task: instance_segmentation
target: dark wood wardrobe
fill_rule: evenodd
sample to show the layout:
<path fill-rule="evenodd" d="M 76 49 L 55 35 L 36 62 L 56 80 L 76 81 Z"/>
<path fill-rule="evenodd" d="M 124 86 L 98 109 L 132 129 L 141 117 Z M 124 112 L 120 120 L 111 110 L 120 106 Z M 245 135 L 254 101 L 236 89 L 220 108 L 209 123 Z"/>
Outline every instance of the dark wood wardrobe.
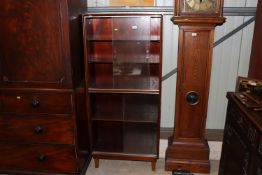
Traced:
<path fill-rule="evenodd" d="M 83 71 L 83 55 L 81 17 L 81 13 L 87 8 L 86 0 L 1 0 L 0 9 L 0 128 L 0 173 L 23 174 L 83 174 L 90 158 L 90 154 L 88 139 L 88 126 L 85 111 L 85 99 L 83 87 L 81 86 L 84 74 Z"/>
<path fill-rule="evenodd" d="M 258 0 L 258 3 L 256 17 L 254 33 L 253 38 L 252 48 L 250 62 L 249 73 L 248 77 L 256 79 L 262 79 L 262 69 L 261 71 L 262 65 L 262 48 L 261 50 L 262 42 L 262 4 L 262 0 Z"/>

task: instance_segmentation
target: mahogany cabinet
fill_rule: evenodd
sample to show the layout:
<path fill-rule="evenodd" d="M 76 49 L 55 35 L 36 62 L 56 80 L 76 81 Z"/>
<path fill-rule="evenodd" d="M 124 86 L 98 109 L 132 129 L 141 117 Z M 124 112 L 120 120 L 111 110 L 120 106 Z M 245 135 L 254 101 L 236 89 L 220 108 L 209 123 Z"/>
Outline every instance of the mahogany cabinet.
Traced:
<path fill-rule="evenodd" d="M 235 174 L 242 175 L 262 175 L 262 111 L 255 111 L 251 109 L 246 108 L 234 95 L 234 93 L 228 93 L 227 97 L 229 100 L 225 127 L 223 145 L 222 149 L 222 153 L 220 162 L 219 175 L 231 175 Z"/>
<path fill-rule="evenodd" d="M 88 137 L 88 123 L 85 111 L 85 98 L 83 84 L 81 88 L 81 82 L 84 76 L 81 16 L 86 7 L 86 0 L 1 0 L 0 11 L 0 123 L 0 174 L 84 174 L 85 167 L 87 167 L 91 154 Z"/>
<path fill-rule="evenodd" d="M 161 47 L 162 43 L 162 16 L 157 14 L 86 14 L 83 18 L 84 24 L 85 60 L 86 95 L 88 106 L 89 118 L 91 126 L 92 155 L 95 160 L 95 166 L 99 167 L 99 159 L 112 159 L 135 160 L 147 161 L 152 162 L 152 168 L 154 171 L 156 161 L 158 157 L 159 141 L 160 115 L 162 51 Z"/>

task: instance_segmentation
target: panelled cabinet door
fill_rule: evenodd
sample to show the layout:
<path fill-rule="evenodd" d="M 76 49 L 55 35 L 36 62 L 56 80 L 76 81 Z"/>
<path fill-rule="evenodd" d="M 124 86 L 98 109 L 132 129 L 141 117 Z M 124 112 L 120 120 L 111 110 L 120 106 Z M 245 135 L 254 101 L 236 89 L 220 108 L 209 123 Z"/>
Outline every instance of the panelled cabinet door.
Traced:
<path fill-rule="evenodd" d="M 1 0 L 0 11 L 0 76 L 0 85 L 3 87 L 54 87 L 58 88 L 71 86 L 71 80 L 69 79 L 71 70 L 67 59 L 69 59 L 68 36 L 64 35 L 68 29 L 66 1 L 58 0 Z"/>
<path fill-rule="evenodd" d="M 211 61 L 209 57 L 210 53 L 208 50 L 211 46 L 209 41 L 212 36 L 212 32 L 208 29 L 194 29 L 185 27 L 185 29 L 181 29 L 182 34 L 184 38 L 182 46 L 183 48 L 183 60 L 180 64 L 180 68 L 182 73 L 181 78 L 179 95 L 180 99 L 180 105 L 179 109 L 183 112 L 183 120 L 178 121 L 177 126 L 181 129 L 176 133 L 178 137 L 183 138 L 203 138 L 203 132 L 201 128 L 205 125 L 205 112 L 202 107 L 205 106 L 206 96 L 206 90 L 207 86 L 206 84 L 209 80 L 209 74 L 207 70 L 209 65 Z"/>

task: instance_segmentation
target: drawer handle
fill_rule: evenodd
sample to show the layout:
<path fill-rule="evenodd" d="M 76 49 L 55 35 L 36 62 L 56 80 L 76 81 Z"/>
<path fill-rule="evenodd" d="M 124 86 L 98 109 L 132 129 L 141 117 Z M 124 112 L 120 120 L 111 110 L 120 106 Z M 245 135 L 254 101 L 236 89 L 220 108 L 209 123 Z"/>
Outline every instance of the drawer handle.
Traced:
<path fill-rule="evenodd" d="M 34 130 L 33 130 L 35 134 L 39 134 L 43 133 L 44 129 L 40 126 L 36 126 L 38 127 L 34 128 Z"/>
<path fill-rule="evenodd" d="M 40 102 L 38 100 L 34 99 L 35 100 L 32 100 L 31 104 L 33 108 L 36 108 L 40 106 Z"/>
<path fill-rule="evenodd" d="M 37 160 L 40 162 L 44 162 L 45 161 L 47 157 L 44 155 L 39 155 L 38 157 L 37 155 Z"/>

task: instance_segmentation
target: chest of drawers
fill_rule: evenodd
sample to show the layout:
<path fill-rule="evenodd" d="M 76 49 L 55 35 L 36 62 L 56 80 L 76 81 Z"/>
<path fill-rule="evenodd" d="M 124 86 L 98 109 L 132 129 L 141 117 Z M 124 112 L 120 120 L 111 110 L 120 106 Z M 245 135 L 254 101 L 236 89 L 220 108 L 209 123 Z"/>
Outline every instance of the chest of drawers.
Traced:
<path fill-rule="evenodd" d="M 87 0 L 1 0 L 0 11 L 0 127 L 0 174 L 33 174 L 31 175 L 44 174 L 85 174 L 85 170 L 88 165 L 91 156 L 88 135 L 88 123 L 85 108 L 85 97 L 83 87 L 81 84 L 84 78 L 84 67 L 81 25 L 81 14 L 86 10 L 87 4 Z"/>
<path fill-rule="evenodd" d="M 40 90 L 0 90 L 0 153 L 1 157 L 0 164 L 0 172 L 9 173 L 20 172 L 35 172 L 32 174 L 37 174 L 36 172 L 51 174 L 55 172 L 56 173 L 77 174 L 81 172 L 88 157 L 88 152 L 81 152 L 81 145 L 78 146 L 80 137 L 77 136 L 84 133 L 77 132 L 81 126 L 81 118 L 79 108 L 76 107 L 79 102 L 82 106 L 81 98 L 85 94 L 66 91 Z M 83 150 L 87 149 L 86 146 Z"/>

